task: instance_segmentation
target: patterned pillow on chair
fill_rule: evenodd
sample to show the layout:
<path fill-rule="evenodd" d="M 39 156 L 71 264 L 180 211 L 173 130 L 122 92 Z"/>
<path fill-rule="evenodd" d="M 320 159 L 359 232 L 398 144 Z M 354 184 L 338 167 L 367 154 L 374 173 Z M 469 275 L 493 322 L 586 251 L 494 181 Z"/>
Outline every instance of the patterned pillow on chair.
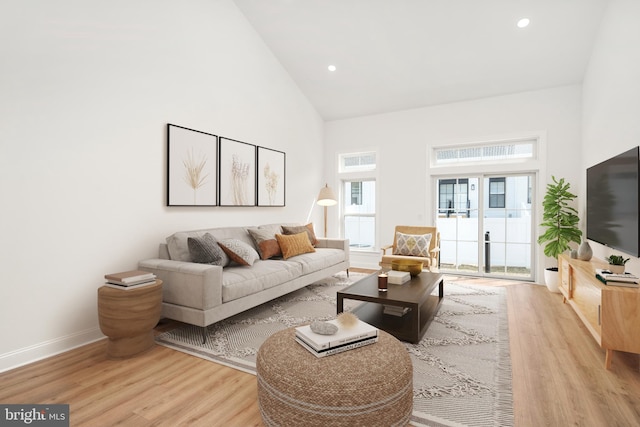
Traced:
<path fill-rule="evenodd" d="M 425 257 L 429 257 L 430 255 L 429 250 L 432 234 L 430 233 L 422 235 L 413 235 L 396 232 L 396 246 L 393 252 L 394 255 L 403 255 Z"/>

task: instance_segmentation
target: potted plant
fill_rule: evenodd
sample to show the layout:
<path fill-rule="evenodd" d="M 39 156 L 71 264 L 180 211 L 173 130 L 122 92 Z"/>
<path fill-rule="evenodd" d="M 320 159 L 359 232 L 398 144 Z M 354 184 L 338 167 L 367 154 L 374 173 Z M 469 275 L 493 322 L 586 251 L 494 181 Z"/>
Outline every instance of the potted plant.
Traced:
<path fill-rule="evenodd" d="M 544 246 L 544 254 L 557 260 L 559 255 L 570 248 L 569 242 L 580 243 L 582 232 L 578 227 L 579 219 L 577 210 L 569 204 L 577 197 L 569 191 L 570 184 L 562 178 L 558 180 L 552 175 L 553 183 L 547 184 L 547 190 L 542 203 L 543 209 L 543 221 L 539 226 L 546 227 L 546 231 L 538 237 L 538 243 Z M 559 292 L 559 276 L 557 266 L 545 269 L 545 282 L 550 291 Z"/>
<path fill-rule="evenodd" d="M 625 271 L 625 264 L 630 258 L 623 259 L 625 257 L 618 255 L 611 255 L 605 259 L 609 264 L 609 269 L 612 273 L 617 274 L 623 274 Z"/>

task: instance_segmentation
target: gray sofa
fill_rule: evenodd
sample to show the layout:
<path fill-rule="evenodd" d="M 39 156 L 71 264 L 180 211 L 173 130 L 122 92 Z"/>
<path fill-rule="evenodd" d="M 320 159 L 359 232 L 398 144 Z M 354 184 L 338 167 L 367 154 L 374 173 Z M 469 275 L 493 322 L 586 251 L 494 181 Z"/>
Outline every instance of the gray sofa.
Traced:
<path fill-rule="evenodd" d="M 233 264 L 224 267 L 192 262 L 187 242 L 189 237 L 203 237 L 207 232 L 218 241 L 237 239 L 257 249 L 256 244 L 247 229 L 275 227 L 280 230 L 280 225 L 271 224 L 258 227 L 225 227 L 173 233 L 160 245 L 158 258 L 140 261 L 138 265 L 140 270 L 152 272 L 163 281 L 163 298 L 162 317 L 204 327 L 286 294 L 341 271 L 349 269 L 349 240 L 318 238 L 314 252 L 294 256 L 287 259 L 275 258 L 264 260 L 258 259 L 250 266 Z"/>

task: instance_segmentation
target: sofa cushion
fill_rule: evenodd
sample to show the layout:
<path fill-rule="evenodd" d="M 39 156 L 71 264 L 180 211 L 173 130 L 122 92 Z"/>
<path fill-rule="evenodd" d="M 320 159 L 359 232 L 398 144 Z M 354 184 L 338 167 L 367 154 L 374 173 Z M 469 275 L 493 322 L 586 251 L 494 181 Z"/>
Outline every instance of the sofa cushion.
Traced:
<path fill-rule="evenodd" d="M 312 223 L 310 223 L 305 226 L 282 226 L 283 234 L 288 235 L 299 234 L 297 233 L 306 232 L 309 238 L 311 245 L 315 247 L 317 243 L 317 240 Z"/>
<path fill-rule="evenodd" d="M 223 239 L 218 244 L 231 260 L 241 265 L 250 266 L 259 258 L 259 255 L 253 247 L 246 243 L 237 239 Z"/>
<path fill-rule="evenodd" d="M 229 258 L 223 250 L 221 249 L 216 240 L 211 234 L 206 233 L 201 237 L 188 237 L 187 239 L 190 256 L 193 262 L 213 265 L 224 266 L 229 263 Z"/>
<path fill-rule="evenodd" d="M 265 261 L 257 260 L 251 268 L 246 268 L 238 266 L 225 268 L 222 280 L 222 301 L 224 303 L 253 294 L 260 291 L 277 286 L 294 279 L 301 275 L 302 267 L 297 263 L 280 260 L 269 260 Z"/>
<path fill-rule="evenodd" d="M 304 231 L 297 234 L 289 235 L 276 234 L 276 238 L 282 251 L 283 258 L 286 260 L 294 256 L 316 251 L 309 240 L 307 232 Z"/>
<path fill-rule="evenodd" d="M 400 232 L 396 232 L 396 245 L 393 252 L 394 255 L 406 255 L 424 257 L 429 257 L 429 248 L 432 236 L 433 234 L 429 233 L 422 235 L 405 234 Z"/>
<path fill-rule="evenodd" d="M 303 254 L 290 259 L 287 262 L 295 263 L 299 265 L 303 275 L 310 274 L 330 267 L 345 261 L 346 257 L 345 251 L 340 249 L 324 248 L 316 248 L 316 251 L 312 253 Z"/>
<path fill-rule="evenodd" d="M 254 241 L 261 259 L 264 260 L 278 256 L 282 256 L 282 252 L 275 236 L 276 233 L 281 233 L 280 227 L 278 225 L 278 229 L 272 228 L 250 228 L 247 230 Z"/>

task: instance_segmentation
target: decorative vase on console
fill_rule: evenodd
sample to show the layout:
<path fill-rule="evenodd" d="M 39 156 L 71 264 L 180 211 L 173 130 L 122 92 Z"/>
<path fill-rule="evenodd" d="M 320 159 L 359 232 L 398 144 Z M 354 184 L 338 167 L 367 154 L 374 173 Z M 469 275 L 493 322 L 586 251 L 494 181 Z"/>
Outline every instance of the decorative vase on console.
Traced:
<path fill-rule="evenodd" d="M 578 249 L 577 255 L 578 259 L 586 261 L 588 261 L 592 258 L 593 252 L 587 240 L 583 240 Z"/>

